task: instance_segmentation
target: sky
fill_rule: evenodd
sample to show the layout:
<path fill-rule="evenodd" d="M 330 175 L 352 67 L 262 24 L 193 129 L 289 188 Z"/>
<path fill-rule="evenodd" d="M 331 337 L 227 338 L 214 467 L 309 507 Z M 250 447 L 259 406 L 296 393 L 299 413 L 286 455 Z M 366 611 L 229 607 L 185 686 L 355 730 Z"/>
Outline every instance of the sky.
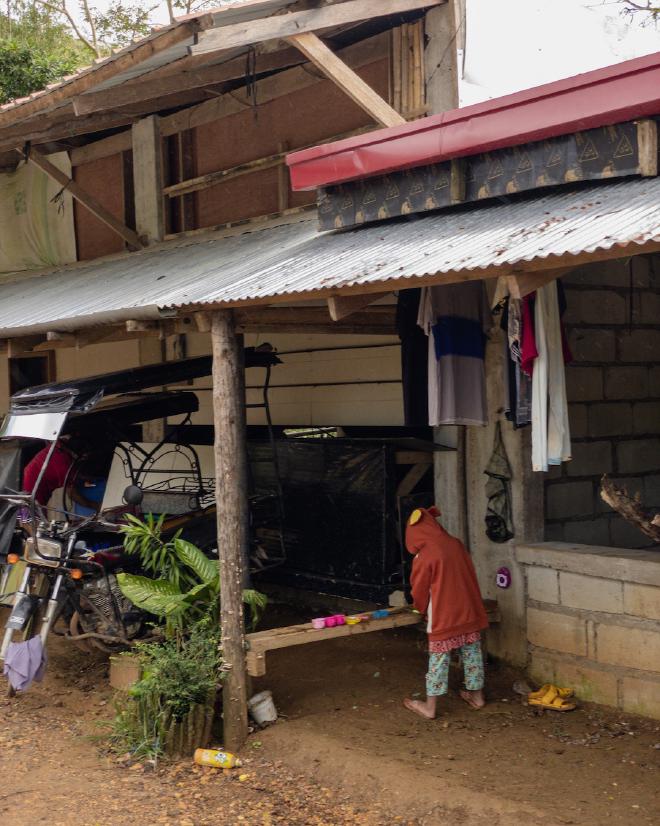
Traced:
<path fill-rule="evenodd" d="M 660 27 L 652 23 L 643 27 L 639 16 L 632 23 L 629 17 L 622 15 L 620 3 L 594 0 L 467 0 L 466 43 L 460 92 L 461 105 L 467 105 L 623 61 L 660 50 Z"/>

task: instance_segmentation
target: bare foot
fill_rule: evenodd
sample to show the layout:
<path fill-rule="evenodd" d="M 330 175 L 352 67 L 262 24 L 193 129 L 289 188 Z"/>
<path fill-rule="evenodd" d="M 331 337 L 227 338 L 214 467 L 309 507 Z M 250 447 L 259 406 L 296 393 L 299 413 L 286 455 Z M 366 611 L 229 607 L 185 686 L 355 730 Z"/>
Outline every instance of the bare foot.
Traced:
<path fill-rule="evenodd" d="M 430 709 L 426 702 L 417 700 L 414 700 L 406 698 L 403 702 L 404 706 L 409 710 L 415 713 L 425 719 L 430 720 L 435 719 L 435 710 Z"/>
<path fill-rule="evenodd" d="M 485 705 L 485 701 L 482 690 L 474 691 L 470 691 L 462 688 L 459 693 L 461 698 L 470 706 L 475 709 L 482 709 Z"/>

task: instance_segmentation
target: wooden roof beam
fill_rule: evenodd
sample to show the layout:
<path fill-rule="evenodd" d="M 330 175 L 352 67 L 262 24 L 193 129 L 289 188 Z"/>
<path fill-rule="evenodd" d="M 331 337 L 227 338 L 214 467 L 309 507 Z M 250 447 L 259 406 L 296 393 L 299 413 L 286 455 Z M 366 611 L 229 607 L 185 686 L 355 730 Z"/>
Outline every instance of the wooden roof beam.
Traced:
<path fill-rule="evenodd" d="M 332 320 L 337 322 L 355 313 L 364 309 L 389 294 L 387 292 L 366 295 L 344 296 L 333 296 L 327 299 L 329 313 Z"/>
<path fill-rule="evenodd" d="M 297 34 L 316 31 L 374 18 L 405 13 L 444 4 L 447 0 L 346 0 L 334 4 L 308 10 L 288 13 L 258 20 L 246 21 L 201 32 L 195 36 L 195 45 L 190 48 L 190 54 L 201 54 L 222 49 L 238 48 L 270 40 L 284 39 Z"/>
<path fill-rule="evenodd" d="M 76 182 L 55 166 L 36 149 L 32 148 L 26 157 L 21 149 L 15 150 L 30 163 L 37 167 L 71 194 L 71 196 L 123 239 L 132 249 L 141 249 L 143 245 L 137 234 L 127 227 L 79 186 Z"/>
<path fill-rule="evenodd" d="M 202 62 L 207 64 L 212 55 L 205 54 L 200 56 L 191 55 L 147 73 L 136 79 L 99 91 L 86 93 L 75 98 L 73 102 L 75 114 L 79 116 L 135 104 L 156 98 L 239 79 L 245 76 L 245 55 L 226 61 L 200 66 Z M 288 68 L 305 62 L 305 58 L 295 48 L 287 48 L 267 54 L 257 54 L 255 75 Z"/>
<path fill-rule="evenodd" d="M 379 124 L 384 127 L 390 127 L 405 124 L 406 120 L 370 87 L 366 82 L 323 43 L 318 36 L 311 32 L 294 35 L 288 38 L 291 43 L 301 50 L 304 55 L 371 117 Z"/>

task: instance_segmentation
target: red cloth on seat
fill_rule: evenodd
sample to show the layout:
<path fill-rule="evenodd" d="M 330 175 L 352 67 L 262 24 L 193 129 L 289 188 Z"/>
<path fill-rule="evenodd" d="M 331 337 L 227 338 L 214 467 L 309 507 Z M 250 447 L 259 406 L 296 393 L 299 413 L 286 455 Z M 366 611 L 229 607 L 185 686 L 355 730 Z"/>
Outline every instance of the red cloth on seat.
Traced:
<path fill-rule="evenodd" d="M 479 631 L 489 626 L 473 563 L 463 543 L 448 533 L 436 520 L 437 509 L 421 509 L 421 518 L 413 526 L 409 520 L 406 529 L 406 546 L 409 552 L 415 555 L 412 567 L 411 579 L 412 593 L 415 608 L 428 617 L 427 632 L 430 640 L 445 640 L 461 635 Z"/>
<path fill-rule="evenodd" d="M 64 486 L 65 481 L 73 460 L 69 452 L 60 446 L 56 445 L 38 489 L 35 497 L 37 502 L 43 506 L 47 505 L 54 491 Z M 47 446 L 37 453 L 25 468 L 23 476 L 23 489 L 30 494 L 34 489 L 39 475 L 49 452 L 51 445 Z"/>

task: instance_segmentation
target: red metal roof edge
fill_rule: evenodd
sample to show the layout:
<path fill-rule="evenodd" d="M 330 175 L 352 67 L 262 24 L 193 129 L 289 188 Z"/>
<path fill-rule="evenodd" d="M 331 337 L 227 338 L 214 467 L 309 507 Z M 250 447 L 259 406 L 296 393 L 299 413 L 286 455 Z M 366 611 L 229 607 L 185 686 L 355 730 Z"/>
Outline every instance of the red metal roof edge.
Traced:
<path fill-rule="evenodd" d="M 452 110 L 398 126 L 291 153 L 287 157 L 293 190 L 305 190 L 493 150 L 660 113 L 660 51 L 652 54 L 466 107 Z"/>

